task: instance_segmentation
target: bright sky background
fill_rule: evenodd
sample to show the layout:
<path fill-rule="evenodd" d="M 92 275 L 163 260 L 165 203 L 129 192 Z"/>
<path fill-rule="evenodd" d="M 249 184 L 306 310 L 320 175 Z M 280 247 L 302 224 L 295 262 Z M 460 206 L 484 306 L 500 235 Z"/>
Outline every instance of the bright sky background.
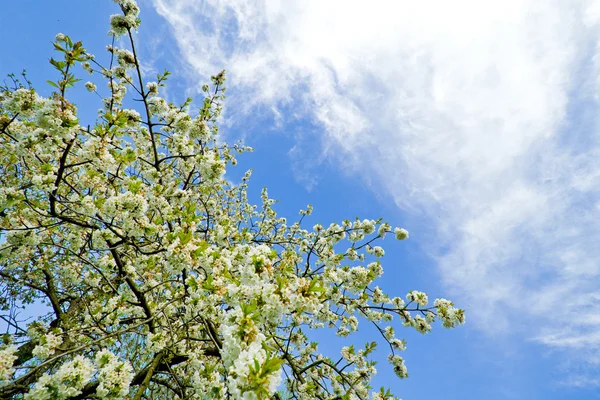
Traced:
<path fill-rule="evenodd" d="M 600 399 L 600 100 L 600 1 L 572 0 L 437 1 L 269 0 L 142 0 L 142 23 L 138 40 L 149 78 L 165 67 L 174 72 L 167 98 L 181 103 L 188 95 L 199 101 L 201 84 L 223 68 L 228 70 L 228 96 L 222 131 L 229 142 L 240 138 L 255 148 L 230 175 L 233 180 L 252 167 L 254 200 L 265 185 L 271 196 L 281 201 L 276 209 L 290 220 L 309 202 L 316 208 L 310 223 L 381 217 L 410 231 L 410 241 L 396 242 L 387 238 L 382 286 L 394 294 L 419 289 L 435 297 L 448 297 L 467 310 L 467 325 L 455 330 L 436 329 L 426 337 L 406 330 L 409 380 L 399 381 L 382 361 L 375 386 L 388 385 L 403 399 Z M 51 41 L 59 31 L 79 40 L 100 59 L 106 59 L 108 16 L 118 10 L 109 0 L 81 1 L 5 0 L 0 3 L 2 48 L 0 75 L 26 68 L 38 91 L 50 94 L 46 80 L 55 78 L 47 60 L 52 54 Z M 90 119 L 101 105 L 90 95 L 76 93 L 75 102 Z M 361 343 L 375 338 L 368 329 L 352 340 Z M 340 343 L 323 337 L 325 347 L 342 348 Z"/>

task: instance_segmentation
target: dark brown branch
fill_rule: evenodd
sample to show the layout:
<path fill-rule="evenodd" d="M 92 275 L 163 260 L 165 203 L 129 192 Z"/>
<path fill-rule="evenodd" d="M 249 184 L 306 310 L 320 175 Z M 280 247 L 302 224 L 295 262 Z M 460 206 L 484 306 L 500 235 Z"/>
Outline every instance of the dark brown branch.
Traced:
<path fill-rule="evenodd" d="M 119 271 L 120 276 L 124 277 L 127 284 L 135 296 L 147 317 L 148 319 L 148 325 L 150 332 L 155 333 L 155 327 L 154 322 L 152 317 L 153 315 L 148 303 L 144 295 L 137 286 L 131 277 L 126 274 L 125 270 L 125 266 L 117 250 L 114 245 L 107 241 L 111 253 Z"/>
<path fill-rule="evenodd" d="M 154 358 L 150 365 L 146 368 L 146 372 L 144 377 L 133 399 L 134 400 L 141 400 L 142 396 L 144 392 L 148 386 L 153 375 L 155 370 L 157 369 L 164 355 L 164 352 L 159 352 Z"/>

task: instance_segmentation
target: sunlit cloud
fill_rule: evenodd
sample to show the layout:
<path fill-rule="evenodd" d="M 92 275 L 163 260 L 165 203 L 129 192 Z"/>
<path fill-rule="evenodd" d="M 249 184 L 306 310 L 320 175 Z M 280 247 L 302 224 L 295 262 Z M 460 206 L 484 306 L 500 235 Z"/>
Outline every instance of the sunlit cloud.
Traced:
<path fill-rule="evenodd" d="M 532 1 L 519 0 L 487 2 L 465 0 L 424 2 L 406 1 L 269 1 L 229 0 L 223 1 L 153 0 L 156 9 L 171 26 L 176 41 L 197 82 L 226 67 L 242 114 L 261 106 L 270 111 L 293 103 L 323 129 L 322 154 L 374 180 L 372 187 L 388 194 L 400 208 L 436 227 L 431 256 L 437 259 L 442 280 L 454 295 L 470 304 L 470 322 L 488 331 L 511 329 L 553 349 L 564 350 L 585 346 L 586 352 L 578 355 L 592 365 L 600 365 L 600 223 L 600 147 L 598 123 L 600 5 L 592 1 Z M 301 146 L 290 151 L 291 157 L 302 157 Z M 598 382 L 581 376 L 571 382 Z"/>

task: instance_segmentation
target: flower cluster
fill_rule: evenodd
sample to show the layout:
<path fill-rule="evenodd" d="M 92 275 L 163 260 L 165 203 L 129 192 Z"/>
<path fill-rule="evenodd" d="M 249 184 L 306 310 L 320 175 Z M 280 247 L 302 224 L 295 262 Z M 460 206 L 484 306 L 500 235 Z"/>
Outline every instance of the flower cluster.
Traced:
<path fill-rule="evenodd" d="M 95 363 L 98 370 L 98 380 L 99 384 L 96 391 L 98 398 L 105 400 L 115 400 L 125 398 L 129 391 L 130 384 L 134 376 L 132 367 L 129 362 L 121 360 L 106 348 L 96 354 Z"/>
<path fill-rule="evenodd" d="M 141 21 L 139 17 L 139 8 L 134 0 L 115 0 L 116 3 L 119 4 L 124 14 L 115 14 L 110 17 L 110 22 L 111 28 L 110 33 L 118 37 L 130 32 L 131 29 L 137 29 L 139 26 Z"/>
<path fill-rule="evenodd" d="M 17 355 L 15 354 L 18 350 L 16 346 L 4 346 L 4 348 L 0 349 L 0 382 L 11 379 L 14 372 L 13 363 L 17 359 Z"/>
<path fill-rule="evenodd" d="M 58 329 L 57 332 L 49 332 L 39 338 L 39 344 L 33 349 L 32 354 L 40 359 L 44 359 L 51 355 L 53 355 L 58 347 L 62 342 L 62 338 L 60 335 L 60 329 Z"/>
<path fill-rule="evenodd" d="M 92 362 L 82 356 L 77 356 L 71 361 L 65 362 L 53 375 L 45 374 L 37 381 L 35 385 L 24 397 L 25 400 L 64 400 L 81 394 L 82 389 L 92 378 L 95 371 Z"/>

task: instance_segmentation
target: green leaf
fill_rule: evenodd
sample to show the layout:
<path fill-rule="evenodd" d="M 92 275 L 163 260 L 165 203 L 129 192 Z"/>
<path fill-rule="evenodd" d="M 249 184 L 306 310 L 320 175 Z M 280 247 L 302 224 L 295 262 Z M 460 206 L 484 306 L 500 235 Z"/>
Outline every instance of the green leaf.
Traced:
<path fill-rule="evenodd" d="M 205 290 L 213 292 L 212 291 L 214 290 L 213 279 L 212 275 L 210 273 L 202 283 L 201 287 Z"/>
<path fill-rule="evenodd" d="M 58 61 L 53 59 L 54 58 L 50 58 L 49 62 L 58 70 L 62 72 L 66 65 L 66 63 L 62 61 Z"/>
<path fill-rule="evenodd" d="M 128 187 L 129 191 L 135 194 L 137 194 L 141 188 L 142 184 L 142 182 L 138 180 L 131 180 L 128 185 Z"/>
<path fill-rule="evenodd" d="M 192 232 L 188 230 L 189 231 L 180 231 L 178 234 L 180 241 L 181 244 L 184 245 L 190 242 L 193 236 L 193 234 Z"/>
<path fill-rule="evenodd" d="M 189 276 L 186 280 L 186 284 L 194 291 L 198 289 L 198 283 L 195 277 L 191 276 Z"/>
<path fill-rule="evenodd" d="M 57 51 L 66 52 L 66 50 L 62 47 L 56 43 L 54 41 L 53 44 L 54 46 Z"/>

